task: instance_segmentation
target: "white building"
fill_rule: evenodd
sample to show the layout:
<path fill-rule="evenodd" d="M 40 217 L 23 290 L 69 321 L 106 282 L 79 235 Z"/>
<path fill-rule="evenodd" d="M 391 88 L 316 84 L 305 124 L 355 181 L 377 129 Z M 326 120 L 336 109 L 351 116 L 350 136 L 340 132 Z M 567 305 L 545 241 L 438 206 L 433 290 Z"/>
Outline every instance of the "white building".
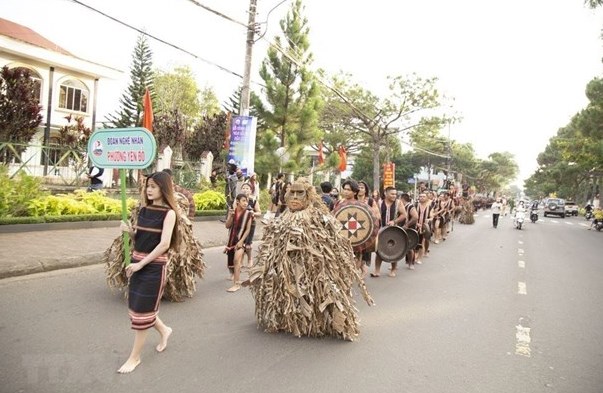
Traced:
<path fill-rule="evenodd" d="M 72 167 L 66 166 L 57 167 L 50 173 L 49 166 L 54 167 L 54 161 L 58 160 L 58 153 L 49 152 L 47 161 L 42 153 L 42 145 L 51 146 L 57 139 L 58 130 L 67 124 L 66 116 L 83 117 L 85 125 L 93 129 L 96 119 L 97 96 L 101 79 L 119 79 L 121 71 L 77 57 L 29 28 L 5 19 L 0 18 L 0 67 L 8 66 L 10 68 L 20 67 L 27 68 L 36 82 L 42 108 L 43 119 L 38 131 L 33 137 L 29 147 L 22 155 L 22 163 L 28 162 L 25 168 L 30 175 L 44 176 L 46 171 L 47 181 L 52 182 L 54 178 L 73 179 L 76 175 Z M 106 170 L 105 183 L 110 184 L 111 172 Z M 11 170 L 16 171 L 22 164 L 11 164 Z"/>

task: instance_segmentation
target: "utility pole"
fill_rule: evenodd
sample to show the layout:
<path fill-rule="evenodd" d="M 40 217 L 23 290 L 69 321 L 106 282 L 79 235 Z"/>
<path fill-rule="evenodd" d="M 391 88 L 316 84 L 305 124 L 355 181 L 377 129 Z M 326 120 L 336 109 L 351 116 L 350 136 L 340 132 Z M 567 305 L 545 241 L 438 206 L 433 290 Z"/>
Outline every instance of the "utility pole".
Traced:
<path fill-rule="evenodd" d="M 257 0 L 250 0 L 247 32 L 246 47 L 245 62 L 242 87 L 241 91 L 240 106 L 239 114 L 243 116 L 249 115 L 250 99 L 250 77 L 252 57 L 252 52 L 254 41 L 254 37 L 256 25 L 255 21 L 257 5 Z"/>

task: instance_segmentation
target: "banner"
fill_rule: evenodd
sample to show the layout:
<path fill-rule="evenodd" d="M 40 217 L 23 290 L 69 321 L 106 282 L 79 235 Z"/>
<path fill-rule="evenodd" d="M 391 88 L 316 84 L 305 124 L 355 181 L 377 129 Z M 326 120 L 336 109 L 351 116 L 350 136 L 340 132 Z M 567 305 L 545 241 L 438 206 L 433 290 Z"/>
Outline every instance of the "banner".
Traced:
<path fill-rule="evenodd" d="M 251 116 L 233 116 L 231 122 L 229 145 L 229 150 L 227 158 L 227 162 L 234 160 L 237 166 L 241 169 L 244 176 L 248 176 L 254 173 L 255 150 L 256 134 L 257 119 Z"/>
<path fill-rule="evenodd" d="M 383 187 L 384 189 L 388 187 L 395 187 L 395 163 L 389 162 L 390 163 L 385 163 L 383 166 Z"/>

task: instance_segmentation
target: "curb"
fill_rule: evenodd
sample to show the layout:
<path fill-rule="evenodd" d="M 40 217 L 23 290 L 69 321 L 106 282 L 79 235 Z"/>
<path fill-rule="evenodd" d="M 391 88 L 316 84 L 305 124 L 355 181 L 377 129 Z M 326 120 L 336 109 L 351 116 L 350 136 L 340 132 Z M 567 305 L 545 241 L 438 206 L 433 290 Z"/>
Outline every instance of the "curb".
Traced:
<path fill-rule="evenodd" d="M 93 265 L 100 264 L 104 251 L 69 257 L 57 258 L 49 258 L 43 261 L 37 262 L 34 264 L 22 264 L 10 266 L 4 269 L 0 269 L 0 280 L 8 278 L 28 275 L 38 273 L 50 272 L 50 271 L 74 268 Z M 202 243 L 202 249 L 205 249 L 224 245 L 226 241 L 219 241 L 213 240 Z M 258 236 L 254 236 L 254 240 L 257 240 Z"/>

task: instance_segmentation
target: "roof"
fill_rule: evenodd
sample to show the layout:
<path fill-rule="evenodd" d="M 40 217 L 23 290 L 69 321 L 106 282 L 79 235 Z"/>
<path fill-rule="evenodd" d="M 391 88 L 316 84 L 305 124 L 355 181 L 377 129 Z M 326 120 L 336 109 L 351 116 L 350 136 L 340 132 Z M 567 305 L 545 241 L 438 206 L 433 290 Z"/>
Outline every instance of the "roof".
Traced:
<path fill-rule="evenodd" d="M 42 36 L 36 32 L 29 28 L 11 21 L 1 18 L 0 19 L 0 34 L 29 44 L 66 55 L 75 56 L 58 45 Z"/>

